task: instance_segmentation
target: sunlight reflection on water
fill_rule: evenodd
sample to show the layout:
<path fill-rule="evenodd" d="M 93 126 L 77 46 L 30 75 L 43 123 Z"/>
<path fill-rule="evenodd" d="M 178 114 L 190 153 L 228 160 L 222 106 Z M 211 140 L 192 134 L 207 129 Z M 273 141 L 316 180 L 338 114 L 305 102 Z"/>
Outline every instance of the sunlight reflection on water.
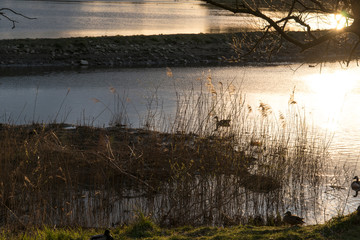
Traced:
<path fill-rule="evenodd" d="M 316 110 L 316 116 L 315 121 L 317 126 L 330 132 L 334 132 L 335 134 L 333 146 L 339 149 L 348 149 L 350 150 L 343 153 L 358 153 L 358 147 L 360 144 L 360 135 L 358 130 L 357 130 L 360 123 L 360 114 L 358 110 L 359 106 L 360 90 L 360 70 L 356 67 L 348 69 L 336 69 L 328 68 L 321 74 L 316 74 L 305 76 L 304 80 L 309 87 L 310 95 L 309 101 L 310 100 L 314 110 Z M 352 140 L 351 141 L 347 140 L 351 136 Z"/>
<path fill-rule="evenodd" d="M 41 0 L 2 0 L 2 7 L 9 7 L 28 16 L 38 18 L 34 20 L 29 20 L 16 16 L 10 16 L 18 21 L 15 29 L 11 29 L 11 22 L 4 22 L 0 27 L 0 39 L 25 38 L 49 38 L 72 37 L 98 36 L 131 35 L 174 34 L 183 33 L 227 33 L 258 29 L 265 27 L 266 23 L 248 15 L 242 14 L 233 14 L 228 11 L 213 7 L 201 1 L 171 0 L 118 1 L 114 0 L 106 1 L 71 1 L 61 0 L 55 1 Z M 311 14 L 306 16 L 312 29 L 319 29 L 340 27 L 350 23 L 344 23 L 343 19 L 337 19 L 334 15 L 318 16 Z M 268 12 L 264 12 L 277 19 L 287 13 L 281 12 Z M 288 29 L 297 31 L 305 29 L 290 24 Z"/>
<path fill-rule="evenodd" d="M 2 7 L 8 7 L 32 17 L 38 18 L 32 21 L 14 17 L 19 22 L 15 29 L 11 29 L 11 24 L 3 24 L 0 29 L 1 38 L 5 39 L 12 38 L 52 38 L 86 36 L 125 35 L 140 35 L 188 33 L 215 33 L 239 31 L 243 26 L 239 18 L 228 12 L 208 7 L 204 2 L 198 1 L 173 1 L 169 0 L 151 1 L 148 0 L 142 1 L 48 1 L 2 0 Z"/>

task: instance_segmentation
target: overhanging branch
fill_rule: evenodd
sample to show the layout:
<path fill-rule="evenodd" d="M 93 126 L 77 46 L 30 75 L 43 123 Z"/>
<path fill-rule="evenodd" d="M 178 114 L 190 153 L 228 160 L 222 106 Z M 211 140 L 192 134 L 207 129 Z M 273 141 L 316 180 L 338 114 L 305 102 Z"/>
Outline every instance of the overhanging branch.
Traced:
<path fill-rule="evenodd" d="M 32 20 L 37 19 L 35 18 L 29 17 L 20 13 L 9 8 L 0 8 L 0 17 L 2 16 L 4 18 L 11 22 L 12 22 L 12 28 L 14 29 L 16 25 L 17 21 L 10 17 L 9 17 L 7 13 L 9 13 L 20 16 L 27 19 Z"/>
<path fill-rule="evenodd" d="M 330 9 L 324 6 L 320 1 L 316 0 L 310 0 L 313 4 L 313 6 L 308 6 L 303 2 L 299 0 L 295 0 L 291 6 L 287 16 L 278 20 L 275 20 L 262 12 L 259 8 L 254 9 L 254 8 L 249 6 L 245 1 L 240 1 L 240 4 L 235 7 L 231 6 L 231 5 L 218 2 L 215 0 L 202 0 L 210 4 L 235 13 L 239 13 L 248 14 L 257 17 L 266 21 L 270 25 L 267 27 L 273 28 L 282 38 L 298 47 L 303 51 L 305 50 L 321 44 L 343 33 L 347 32 L 351 32 L 360 35 L 360 30 L 356 26 L 360 25 L 354 23 L 359 22 L 355 19 L 352 25 L 341 29 L 335 29 L 325 30 L 321 32 L 321 36 L 317 37 L 311 31 L 310 25 L 303 20 L 301 20 L 297 15 L 293 15 L 294 9 L 294 4 L 297 3 L 303 8 L 305 12 L 308 11 L 313 12 L 313 11 L 325 13 L 334 13 L 335 9 Z M 306 40 L 302 41 L 297 39 L 290 35 L 288 31 L 282 26 L 279 25 L 284 22 L 286 23 L 288 20 L 292 20 L 298 24 L 306 28 L 311 40 L 307 41 Z"/>

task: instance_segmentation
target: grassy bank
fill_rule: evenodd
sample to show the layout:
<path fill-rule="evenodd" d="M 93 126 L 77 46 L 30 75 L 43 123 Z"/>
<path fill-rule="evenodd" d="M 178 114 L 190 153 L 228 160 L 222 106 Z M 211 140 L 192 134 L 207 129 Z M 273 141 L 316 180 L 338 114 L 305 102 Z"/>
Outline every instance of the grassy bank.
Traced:
<path fill-rule="evenodd" d="M 309 226 L 263 226 L 245 225 L 229 227 L 210 227 L 206 226 L 200 227 L 185 226 L 177 228 L 161 228 L 151 221 L 151 219 L 140 214 L 130 225 L 111 229 L 111 235 L 116 239 L 167 239 L 171 240 L 192 239 L 215 239 L 219 240 L 236 239 L 283 239 L 316 239 L 320 240 L 325 239 L 337 239 L 335 240 L 345 239 L 349 240 L 358 238 L 360 231 L 360 217 L 356 212 L 346 216 L 334 218 L 324 224 Z M 2 229 L 0 233 L 0 239 L 8 240 L 13 239 L 21 239 L 28 240 L 32 239 L 45 240 L 76 240 L 89 239 L 90 236 L 103 233 L 103 229 L 59 228 L 47 228 L 43 228 L 27 230 L 28 231 L 13 232 L 7 229 Z"/>

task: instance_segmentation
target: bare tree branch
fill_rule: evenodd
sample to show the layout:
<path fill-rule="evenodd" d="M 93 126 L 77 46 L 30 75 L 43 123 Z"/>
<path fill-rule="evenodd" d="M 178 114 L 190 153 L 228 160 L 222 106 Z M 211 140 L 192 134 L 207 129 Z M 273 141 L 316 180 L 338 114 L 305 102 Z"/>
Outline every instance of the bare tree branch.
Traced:
<path fill-rule="evenodd" d="M 263 20 L 267 23 L 266 32 L 272 29 L 279 34 L 281 40 L 287 41 L 300 48 L 300 52 L 320 45 L 325 42 L 335 39 L 342 34 L 349 33 L 353 34 L 359 38 L 360 36 L 360 0 L 293 0 L 263 1 L 241 0 L 236 0 L 236 5 L 232 4 L 225 0 L 202 0 L 210 4 L 237 14 L 247 14 Z M 340 29 L 335 28 L 331 29 L 317 30 L 312 30 L 310 23 L 310 16 L 327 16 L 328 14 L 341 15 L 346 19 L 346 25 Z M 296 26 L 305 30 L 307 37 L 300 39 L 296 38 L 287 28 L 290 22 Z M 264 7 L 265 2 L 269 4 L 267 9 L 278 9 L 287 13 L 281 17 L 273 17 Z M 350 58 L 353 56 L 359 42 L 357 42 L 350 54 Z M 258 44 L 257 42 L 251 51 L 255 49 Z M 263 38 L 258 40 L 263 41 Z M 263 5 L 259 4 L 260 1 Z"/>
<path fill-rule="evenodd" d="M 272 19 L 264 14 L 258 9 L 252 9 L 249 5 L 244 2 L 239 5 L 243 8 L 234 8 L 230 6 L 211 0 L 205 0 L 206 2 L 211 4 L 230 11 L 234 13 L 243 13 L 252 15 L 267 21 L 271 27 L 273 27 L 283 38 L 292 43 L 300 47 L 302 47 L 302 43 L 296 39 L 290 36 Z"/>
<path fill-rule="evenodd" d="M 9 17 L 9 13 L 15 15 L 22 17 L 26 19 L 28 19 L 33 20 L 37 18 L 35 18 L 29 17 L 20 13 L 9 8 L 0 8 L 0 21 L 2 16 L 4 18 L 6 19 L 12 23 L 12 28 L 13 30 L 16 26 L 16 23 L 19 23 L 11 17 Z"/>

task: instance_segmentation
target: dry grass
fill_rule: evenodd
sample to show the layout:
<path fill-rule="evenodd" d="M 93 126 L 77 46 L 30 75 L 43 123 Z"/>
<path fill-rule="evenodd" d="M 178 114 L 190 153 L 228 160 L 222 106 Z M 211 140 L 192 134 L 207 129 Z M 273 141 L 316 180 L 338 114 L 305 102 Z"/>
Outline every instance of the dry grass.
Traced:
<path fill-rule="evenodd" d="M 178 93 L 178 104 L 175 118 L 170 118 L 160 111 L 153 111 L 150 103 L 149 113 L 144 122 L 144 129 L 129 129 L 122 126 L 127 120 L 123 101 L 116 92 L 112 91 L 117 106 L 114 110 L 113 128 L 96 128 L 88 126 L 79 126 L 69 129 L 63 124 L 37 124 L 22 126 L 0 125 L 0 146 L 4 153 L 0 155 L 0 222 L 16 229 L 36 225 L 77 226 L 94 227 L 120 225 L 131 221 L 135 209 L 139 209 L 161 226 L 196 225 L 231 225 L 250 222 L 257 224 L 275 225 L 280 223 L 280 217 L 288 208 L 303 214 L 308 201 L 316 202 L 320 196 L 321 176 L 325 168 L 326 142 L 307 126 L 305 116 L 297 108 L 293 93 L 290 97 L 288 112 L 275 115 L 268 104 L 260 103 L 258 110 L 245 105 L 244 95 L 231 83 L 214 85 L 209 74 L 198 80 L 200 88 L 194 87 L 186 93 Z M 221 127 L 215 132 L 215 117 L 231 120 L 230 127 Z M 167 75 L 172 78 L 171 70 Z"/>

